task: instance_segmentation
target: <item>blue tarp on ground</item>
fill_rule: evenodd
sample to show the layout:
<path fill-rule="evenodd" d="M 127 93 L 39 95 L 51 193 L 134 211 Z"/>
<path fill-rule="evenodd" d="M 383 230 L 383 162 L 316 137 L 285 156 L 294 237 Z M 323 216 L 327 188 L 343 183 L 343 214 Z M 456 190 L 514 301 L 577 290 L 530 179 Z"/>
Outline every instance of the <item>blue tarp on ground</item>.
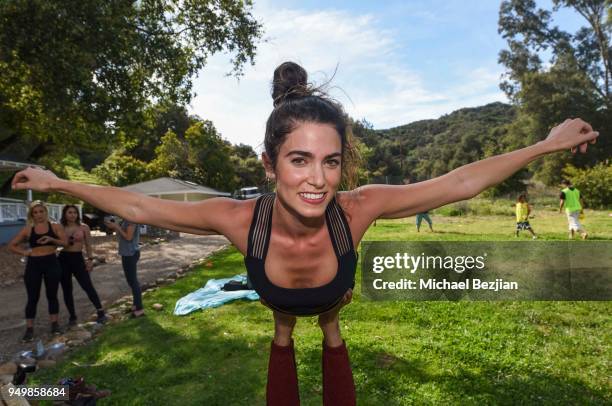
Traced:
<path fill-rule="evenodd" d="M 208 281 L 205 286 L 179 299 L 175 306 L 174 315 L 185 315 L 199 309 L 211 308 L 218 307 L 228 302 L 238 299 L 260 300 L 258 294 L 253 290 L 224 291 L 220 289 L 228 282 L 233 280 L 246 283 L 246 275 L 237 275 L 233 277 L 221 279 L 212 279 Z"/>

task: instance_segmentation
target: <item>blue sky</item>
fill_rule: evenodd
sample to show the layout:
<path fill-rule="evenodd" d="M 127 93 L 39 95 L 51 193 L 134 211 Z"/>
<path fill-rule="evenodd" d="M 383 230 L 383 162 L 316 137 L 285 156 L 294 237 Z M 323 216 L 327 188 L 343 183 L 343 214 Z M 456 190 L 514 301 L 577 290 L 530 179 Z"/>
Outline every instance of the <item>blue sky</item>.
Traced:
<path fill-rule="evenodd" d="M 231 70 L 228 55 L 215 55 L 194 81 L 195 96 L 189 112 L 212 121 L 224 138 L 234 143 L 246 143 L 260 151 L 266 120 L 272 108 L 269 86 L 274 67 L 287 60 L 298 62 L 309 72 L 310 80 L 319 83 L 325 82 L 338 67 L 329 93 L 342 103 L 351 117 L 368 119 L 377 128 L 389 128 L 422 119 L 436 118 L 460 108 L 507 100 L 499 88 L 500 75 L 505 71 L 497 62 L 499 51 L 505 47 L 505 42 L 497 32 L 499 2 L 494 0 L 421 0 L 376 2 L 372 1 L 293 1 L 255 0 L 253 14 L 264 26 L 266 42 L 259 44 L 255 65 L 246 67 L 244 76 L 239 79 L 224 76 Z M 563 11 L 554 15 L 561 27 L 570 29 L 578 26 L 579 18 L 570 12 Z M 551 2 L 539 1 L 544 6 Z"/>

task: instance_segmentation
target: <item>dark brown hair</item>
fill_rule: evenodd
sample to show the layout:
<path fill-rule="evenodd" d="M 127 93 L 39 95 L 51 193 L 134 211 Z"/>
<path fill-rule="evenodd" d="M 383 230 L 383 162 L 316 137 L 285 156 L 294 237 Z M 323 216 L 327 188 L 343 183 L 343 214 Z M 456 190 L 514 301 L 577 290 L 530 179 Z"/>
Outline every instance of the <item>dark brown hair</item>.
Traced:
<path fill-rule="evenodd" d="M 335 128 L 340 137 L 342 148 L 342 187 L 349 189 L 355 188 L 357 175 L 356 166 L 358 159 L 358 154 L 352 142 L 352 133 L 348 117 L 340 104 L 327 96 L 320 88 L 316 88 L 309 84 L 307 72 L 299 65 L 293 62 L 284 62 L 275 69 L 272 84 L 272 94 L 274 109 L 267 120 L 264 144 L 266 153 L 275 168 L 279 151 L 286 138 L 299 124 L 307 122 L 329 124 Z"/>
<path fill-rule="evenodd" d="M 68 204 L 63 207 L 60 222 L 63 226 L 66 226 L 68 222 L 66 218 L 66 214 L 68 209 L 73 208 L 75 209 L 77 213 L 76 224 L 79 225 L 81 224 L 81 220 L 79 211 L 77 207 L 78 206 L 76 206 L 72 204 Z"/>

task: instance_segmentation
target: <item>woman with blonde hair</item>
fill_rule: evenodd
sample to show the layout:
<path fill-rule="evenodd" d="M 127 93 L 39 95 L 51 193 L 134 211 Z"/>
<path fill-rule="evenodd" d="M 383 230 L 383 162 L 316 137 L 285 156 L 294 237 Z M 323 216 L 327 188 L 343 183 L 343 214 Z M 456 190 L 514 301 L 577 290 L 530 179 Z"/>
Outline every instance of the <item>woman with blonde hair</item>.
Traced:
<path fill-rule="evenodd" d="M 546 139 L 532 146 L 463 166 L 435 179 L 407 185 L 368 185 L 341 193 L 341 184 L 351 172 L 350 125 L 342 107 L 308 84 L 306 70 L 294 63 L 286 61 L 275 70 L 272 87 L 273 110 L 266 124 L 264 163 L 267 177 L 275 181 L 275 192 L 253 199 L 241 201 L 227 198 L 215 198 L 197 202 L 179 202 L 155 198 L 117 188 L 86 185 L 60 179 L 50 172 L 31 168 L 18 173 L 13 180 L 13 188 L 65 193 L 84 200 L 106 212 L 116 214 L 131 222 L 196 234 L 215 232 L 225 235 L 245 257 L 245 264 L 250 279 L 262 302 L 273 311 L 274 337 L 271 343 L 266 397 L 268 405 L 300 405 L 293 337 L 296 316 L 317 316 L 323 335 L 322 349 L 323 405 L 356 405 L 356 394 L 347 348 L 340 332 L 339 313 L 341 308 L 351 301 L 357 260 L 357 246 L 373 221 L 378 218 L 403 218 L 457 201 L 468 199 L 507 178 L 530 162 L 545 154 L 572 148 L 585 152 L 589 142 L 594 142 L 598 135 L 589 124 L 579 119 L 569 120 L 552 129 Z"/>
<path fill-rule="evenodd" d="M 56 254 L 56 247 L 66 245 L 65 235 L 63 229 L 59 224 L 51 223 L 48 217 L 48 209 L 42 201 L 35 201 L 30 204 L 28 215 L 28 224 L 9 242 L 9 249 L 15 253 L 27 257 L 24 279 L 27 293 L 27 304 L 25 310 L 25 315 L 27 328 L 22 340 L 25 343 L 33 340 L 34 321 L 42 283 L 44 280 L 51 325 L 52 334 L 61 334 L 58 322 L 59 305 L 57 294 L 62 272 Z M 29 247 L 25 248 L 25 243 L 29 243 Z"/>

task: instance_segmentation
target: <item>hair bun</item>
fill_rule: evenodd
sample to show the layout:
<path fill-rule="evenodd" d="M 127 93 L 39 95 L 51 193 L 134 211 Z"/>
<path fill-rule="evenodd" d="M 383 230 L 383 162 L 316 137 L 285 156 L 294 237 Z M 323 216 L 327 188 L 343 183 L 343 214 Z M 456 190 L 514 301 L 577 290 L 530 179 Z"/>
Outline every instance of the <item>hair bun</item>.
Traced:
<path fill-rule="evenodd" d="M 308 85 L 308 79 L 307 72 L 299 65 L 293 62 L 284 62 L 275 69 L 273 78 L 272 89 L 273 106 L 275 107 L 288 100 L 312 95 L 312 91 Z"/>

